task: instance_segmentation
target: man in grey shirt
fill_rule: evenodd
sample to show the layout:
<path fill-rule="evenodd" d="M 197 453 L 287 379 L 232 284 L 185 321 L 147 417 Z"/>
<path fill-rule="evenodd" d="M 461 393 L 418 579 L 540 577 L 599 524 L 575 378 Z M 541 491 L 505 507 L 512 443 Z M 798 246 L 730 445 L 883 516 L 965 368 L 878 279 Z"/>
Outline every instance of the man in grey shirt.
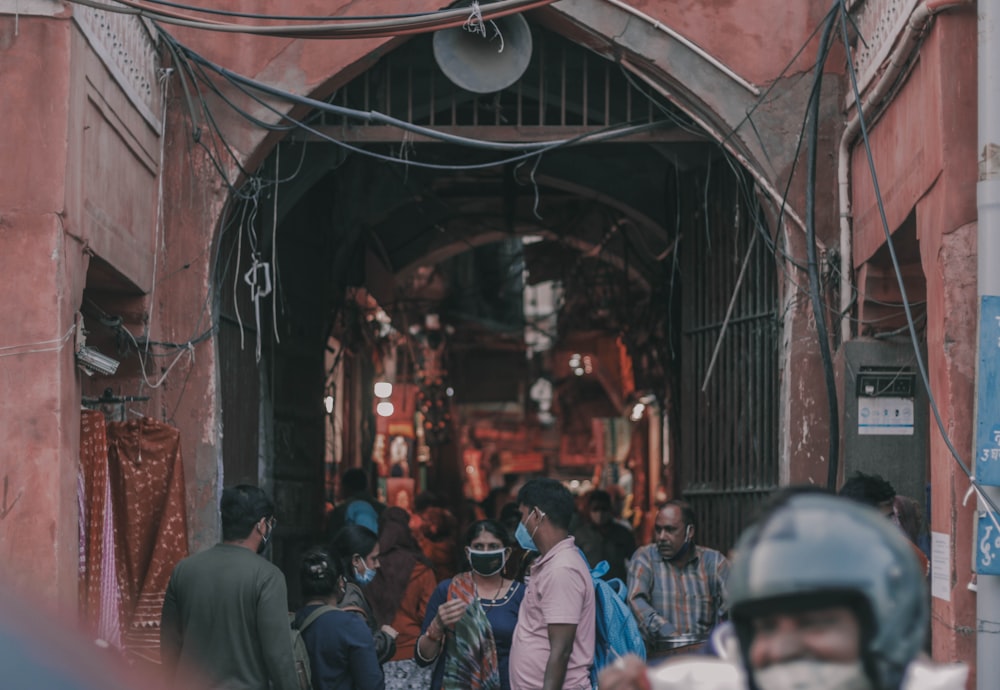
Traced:
<path fill-rule="evenodd" d="M 287 609 L 287 591 L 284 576 L 278 568 L 259 555 L 270 538 L 275 523 L 273 503 L 260 488 L 248 484 L 225 489 L 220 502 L 223 536 L 222 543 L 181 561 L 175 568 L 168 585 L 161 615 L 161 660 L 168 679 L 172 681 L 179 670 L 214 689 L 241 690 L 299 690 L 292 650 Z"/>

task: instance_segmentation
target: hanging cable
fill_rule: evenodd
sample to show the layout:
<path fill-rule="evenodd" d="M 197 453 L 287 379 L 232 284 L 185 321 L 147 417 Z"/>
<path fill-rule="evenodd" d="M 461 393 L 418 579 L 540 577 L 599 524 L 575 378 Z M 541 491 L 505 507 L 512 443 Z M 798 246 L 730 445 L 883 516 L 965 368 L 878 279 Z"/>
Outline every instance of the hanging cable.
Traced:
<path fill-rule="evenodd" d="M 68 0 L 73 3 L 104 11 L 137 16 L 156 22 L 200 30 L 297 39 L 326 39 L 387 38 L 433 32 L 443 29 L 460 27 L 466 23 L 470 13 L 468 7 L 459 7 L 408 17 L 346 22 L 334 21 L 302 25 L 257 25 L 233 23 L 207 19 L 198 19 L 184 14 L 151 8 L 143 3 L 132 0 L 115 0 L 121 4 L 112 5 L 96 0 Z M 502 0 L 481 6 L 482 17 L 486 20 L 492 20 L 546 6 L 555 0 Z"/>
<path fill-rule="evenodd" d="M 827 392 L 829 420 L 829 451 L 827 482 L 827 489 L 835 490 L 839 472 L 839 409 L 835 375 L 826 323 L 825 307 L 819 281 L 815 229 L 816 163 L 818 143 L 818 121 L 822 79 L 831 44 L 831 35 L 836 24 L 837 12 L 830 12 L 821 36 L 814 74 L 814 83 L 808 106 L 809 127 L 807 153 L 806 212 L 806 242 L 810 291 Z"/>
<path fill-rule="evenodd" d="M 278 284 L 277 234 L 278 216 L 278 202 L 280 159 L 280 142 L 275 148 L 275 164 L 274 177 L 272 225 L 271 258 L 271 264 L 274 277 L 274 293 L 271 300 L 272 304 L 272 329 L 276 343 L 280 344 L 280 340 L 277 323 L 277 307 L 276 307 L 278 292 L 277 288 Z"/>
<path fill-rule="evenodd" d="M 665 122 L 661 121 L 639 125 L 630 125 L 611 127 L 572 138 L 537 142 L 500 142 L 477 139 L 456 135 L 415 124 L 375 111 L 361 111 L 294 94 L 231 71 L 210 61 L 182 44 L 165 32 L 160 32 L 166 41 L 172 42 L 180 52 L 196 63 L 205 67 L 221 76 L 234 85 L 246 88 L 299 105 L 307 106 L 315 110 L 363 122 L 369 124 L 374 123 L 392 126 L 442 142 L 489 150 L 530 151 L 540 151 L 572 143 L 592 142 L 614 138 L 625 134 L 663 126 Z M 288 121 L 293 122 L 302 129 L 330 141 L 334 141 L 302 122 L 285 116 Z M 263 105 L 268 106 L 265 102 L 255 99 Z"/>
<path fill-rule="evenodd" d="M 152 5 L 160 5 L 197 13 L 246 19 L 280 21 L 310 21 L 315 22 L 395 19 L 424 17 L 436 14 L 441 11 L 392 14 L 339 16 L 335 15 L 276 15 L 230 11 L 189 5 L 161 0 L 144 0 L 145 3 Z"/>
<path fill-rule="evenodd" d="M 847 66 L 859 120 L 860 129 L 880 220 L 899 289 L 917 365 L 935 420 L 939 432 L 955 462 L 971 483 L 971 487 L 994 514 L 1000 511 L 994 500 L 981 489 L 970 468 L 964 461 L 951 440 L 943 420 L 931 387 L 926 365 L 921 349 L 901 267 L 896 253 L 883 202 L 874 162 L 855 69 L 853 62 L 848 52 Z M 846 47 L 848 39 L 848 28 L 843 16 L 847 12 L 843 0 L 837 0 L 841 8 L 841 34 Z"/>

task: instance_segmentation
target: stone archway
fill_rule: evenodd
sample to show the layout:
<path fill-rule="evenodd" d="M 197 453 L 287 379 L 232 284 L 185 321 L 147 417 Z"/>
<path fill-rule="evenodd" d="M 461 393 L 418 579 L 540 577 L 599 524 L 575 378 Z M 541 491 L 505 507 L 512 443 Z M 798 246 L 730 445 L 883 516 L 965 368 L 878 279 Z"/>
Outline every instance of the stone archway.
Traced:
<path fill-rule="evenodd" d="M 538 13 L 541 22 L 574 37 L 594 51 L 612 57 L 630 68 L 726 142 L 757 179 L 773 188 L 791 164 L 792 149 L 783 138 L 790 116 L 778 117 L 749 131 L 745 126 L 747 110 L 755 107 L 757 93 L 718 71 L 717 67 L 683 41 L 620 8 L 596 3 L 580 3 L 565 11 L 552 8 Z M 262 81 L 280 84 L 285 89 L 321 96 L 328 94 L 371 65 L 391 42 L 367 41 L 338 46 L 322 56 L 317 46 L 298 41 L 248 59 L 244 50 L 233 45 L 219 45 L 211 50 L 219 63 L 230 57 L 250 68 L 246 71 Z M 233 150 L 245 169 L 256 165 L 273 149 L 274 137 L 230 116 L 221 121 Z M 193 463 L 207 479 L 214 467 L 218 451 L 212 430 L 218 423 L 217 414 L 192 421 L 193 436 L 205 440 L 196 448 Z M 222 218 L 224 190 L 217 190 L 212 197 L 202 199 L 199 206 L 173 212 L 180 225 L 202 223 L 204 218 Z M 777 97 L 757 109 L 778 111 L 791 105 L 793 111 L 805 100 L 802 85 L 792 81 Z M 209 362 L 194 376 L 205 392 L 205 402 L 214 401 L 213 362 Z M 179 198 L 190 197 L 190 185 L 176 179 L 173 185 Z M 309 174 L 320 180 L 333 163 L 321 161 Z M 259 107 L 253 111 L 263 119 L 275 120 L 275 115 Z M 211 275 L 206 270 L 200 290 L 211 290 Z M 208 503 L 200 504 L 206 528 L 210 521 Z M 200 161 L 205 179 L 212 177 L 204 161 Z M 188 234 L 181 243 L 195 239 Z"/>

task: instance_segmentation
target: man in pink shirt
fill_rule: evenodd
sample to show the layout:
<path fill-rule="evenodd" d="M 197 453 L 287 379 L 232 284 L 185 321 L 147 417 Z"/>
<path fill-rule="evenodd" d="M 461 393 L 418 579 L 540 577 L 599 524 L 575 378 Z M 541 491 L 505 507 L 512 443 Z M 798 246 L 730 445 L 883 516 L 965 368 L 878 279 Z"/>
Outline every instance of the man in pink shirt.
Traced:
<path fill-rule="evenodd" d="M 596 614 L 594 588 L 588 566 L 568 532 L 570 520 L 575 508 L 572 495 L 559 481 L 546 478 L 535 478 L 526 483 L 517 494 L 521 519 L 515 536 L 524 549 L 538 551 L 540 555 L 531 565 L 530 575 L 514 633 L 509 665 L 511 690 L 591 690 L 590 671 L 594 659 Z"/>

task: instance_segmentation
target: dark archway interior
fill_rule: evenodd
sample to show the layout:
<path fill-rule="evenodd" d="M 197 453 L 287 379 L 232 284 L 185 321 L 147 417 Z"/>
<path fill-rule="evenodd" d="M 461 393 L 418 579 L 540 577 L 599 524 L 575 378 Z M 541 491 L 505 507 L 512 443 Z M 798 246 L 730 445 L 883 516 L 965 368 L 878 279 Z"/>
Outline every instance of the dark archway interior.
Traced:
<path fill-rule="evenodd" d="M 295 135 L 269 160 L 270 174 L 286 180 L 274 209 L 251 213 L 237 207 L 220 246 L 223 368 L 236 380 L 223 391 L 225 427 L 256 428 L 263 447 L 272 447 L 275 492 L 292 514 L 283 516 L 279 560 L 292 564 L 299 548 L 316 539 L 332 474 L 347 466 L 371 467 L 387 429 L 374 413 L 371 383 L 382 378 L 427 391 L 428 352 L 443 341 L 440 391 L 453 391 L 442 403 L 452 412 L 444 434 L 421 466 L 416 488 L 434 488 L 462 514 L 467 451 L 483 452 L 483 473 L 503 462 L 515 477 L 535 470 L 580 482 L 632 476 L 635 508 L 645 511 L 665 492 L 689 495 L 708 511 L 755 486 L 751 500 L 777 482 L 775 389 L 755 390 L 755 381 L 776 373 L 776 279 L 767 237 L 753 191 L 745 176 L 673 106 L 643 89 L 620 67 L 536 25 L 531 63 L 515 86 L 485 98 L 451 86 L 432 59 L 429 35 L 406 43 L 329 98 L 331 103 L 381 113 L 477 141 L 568 141 L 631 126 L 624 136 L 549 148 L 537 156 L 441 142 L 385 124 L 349 125 L 326 113 L 310 117 L 314 133 Z M 272 301 L 234 303 L 233 288 L 253 267 L 253 247 L 275 267 Z M 733 293 L 743 292 L 732 330 L 744 339 L 722 351 L 712 387 L 702 391 L 693 380 L 706 374 Z M 731 504 L 722 523 L 699 530 L 703 542 L 728 548 L 746 506 Z M 705 443 L 724 427 L 733 448 L 757 469 L 726 474 L 727 453 L 713 445 L 717 460 L 707 461 Z M 261 335 L 261 381 L 246 377 L 247 351 Z M 247 455 L 223 444 L 227 473 L 239 473 Z M 628 419 L 639 400 L 652 404 L 666 417 Z M 649 460 L 654 436 L 674 462 L 667 468 Z M 752 264 L 752 284 L 738 280 L 744 261 Z M 594 456 L 620 459 L 595 468 Z M 323 398 L 339 409 L 333 424 Z"/>

